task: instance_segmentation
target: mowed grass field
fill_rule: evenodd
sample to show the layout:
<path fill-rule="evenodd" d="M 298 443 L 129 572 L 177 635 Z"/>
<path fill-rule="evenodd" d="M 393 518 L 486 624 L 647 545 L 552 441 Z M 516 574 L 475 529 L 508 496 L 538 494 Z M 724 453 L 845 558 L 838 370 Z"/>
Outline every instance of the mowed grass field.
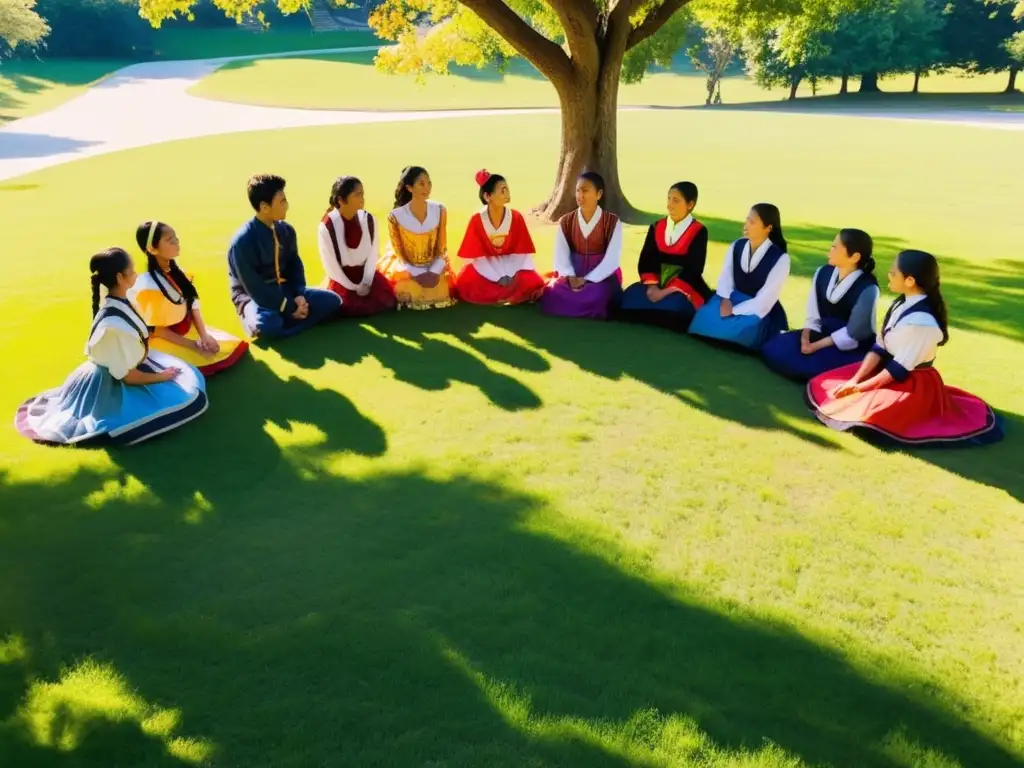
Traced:
<path fill-rule="evenodd" d="M 172 60 L 275 53 L 279 52 L 373 45 L 379 42 L 371 32 L 349 31 L 313 34 L 309 32 L 276 29 L 272 32 L 256 33 L 237 28 L 205 29 L 175 27 L 159 29 L 154 38 L 154 59 Z M 11 59 L 0 62 L 0 124 L 48 110 L 78 95 L 87 87 L 114 71 L 132 63 L 128 61 L 73 59 L 53 59 L 45 57 L 34 60 Z"/>
<path fill-rule="evenodd" d="M 523 59 L 513 59 L 504 74 L 494 68 L 454 67 L 448 76 L 390 75 L 376 70 L 373 64 L 375 53 L 357 53 L 231 62 L 190 89 L 193 95 L 219 100 L 260 105 L 329 109 L 419 109 L 557 107 L 557 95 L 550 83 Z M 798 101 L 778 104 L 785 108 L 818 105 L 833 109 L 855 107 L 905 109 L 949 108 L 1024 112 L 1024 94 L 1001 94 L 1007 82 L 1004 74 L 969 77 L 950 73 L 921 79 L 921 95 L 910 94 L 912 77 L 895 76 L 883 79 L 880 86 L 889 93 L 878 95 L 853 94 L 841 100 L 824 98 L 838 93 L 839 82 L 824 84 L 813 100 L 810 85 L 801 86 Z M 656 68 L 638 84 L 620 85 L 619 98 L 621 106 L 703 106 L 706 98 L 705 75 L 696 71 L 682 55 L 669 70 Z M 724 105 L 778 102 L 787 98 L 789 89 L 763 89 L 740 71 L 724 79 L 721 90 Z"/>
<path fill-rule="evenodd" d="M 0 435 L 0 764 L 23 766 L 602 766 L 1010 768 L 1024 763 L 1024 549 L 1024 344 L 1021 198 L 1024 160 L 1013 132 L 829 117 L 703 112 L 622 115 L 620 168 L 635 204 L 659 213 L 668 184 L 685 177 L 700 184 L 699 214 L 712 231 L 711 274 L 752 202 L 779 204 L 795 265 L 783 301 L 799 326 L 810 278 L 838 227 L 863 226 L 876 237 L 881 272 L 904 245 L 933 249 L 940 257 L 953 331 L 937 362 L 946 380 L 987 398 L 1006 418 L 1006 441 L 974 450 L 887 452 L 820 427 L 804 410 L 800 387 L 775 377 L 757 360 L 654 329 L 545 318 L 534 308 L 455 308 L 331 324 L 266 348 L 209 383 L 209 413 L 161 439 L 122 451 L 55 450 L 29 444 L 8 427 Z M 382 223 L 401 166 L 425 164 L 449 213 L 451 250 L 478 204 L 472 176 L 480 166 L 508 175 L 515 206 L 525 210 L 547 194 L 557 154 L 558 116 L 537 115 L 258 132 L 169 144 L 80 161 L 0 184 L 7 227 L 0 229 L 3 380 L 0 409 L 11 418 L 22 399 L 59 383 L 80 360 L 89 321 L 88 255 L 110 244 L 131 245 L 136 223 L 157 216 L 177 227 L 210 324 L 240 331 L 227 295 L 225 246 L 248 215 L 244 180 L 255 171 L 283 173 L 311 284 L 323 277 L 313 242 L 333 176 L 358 174 Z M 629 227 L 623 268 L 631 278 L 644 229 Z M 550 265 L 552 227 L 532 226 L 542 268 Z"/>

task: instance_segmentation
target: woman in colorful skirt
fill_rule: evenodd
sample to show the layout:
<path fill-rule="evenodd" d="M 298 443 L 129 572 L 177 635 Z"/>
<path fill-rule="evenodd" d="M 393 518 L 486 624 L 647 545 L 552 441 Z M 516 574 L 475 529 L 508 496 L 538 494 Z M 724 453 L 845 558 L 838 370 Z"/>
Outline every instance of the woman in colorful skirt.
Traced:
<path fill-rule="evenodd" d="M 1002 438 L 1002 433 L 992 408 L 980 399 L 964 391 L 945 385 L 934 365 L 937 349 L 948 341 L 947 309 L 940 290 L 938 264 L 931 254 L 916 250 L 905 250 L 898 255 L 889 274 L 889 289 L 899 295 L 888 311 L 874 346 L 861 363 L 854 363 L 816 376 L 807 384 L 806 399 L 814 415 L 825 424 L 840 431 L 853 430 L 875 435 L 898 443 L 951 445 L 994 442 Z"/>
<path fill-rule="evenodd" d="M 772 337 L 788 329 L 786 313 L 779 299 L 790 270 L 790 262 L 778 207 L 767 203 L 758 203 L 751 208 L 743 227 L 744 237 L 731 244 L 718 281 L 716 293 L 696 314 L 689 329 L 690 334 L 737 345 L 750 350 L 757 350 Z"/>
<path fill-rule="evenodd" d="M 456 282 L 456 291 L 459 298 L 470 303 L 493 305 L 531 302 L 540 297 L 544 287 L 544 280 L 534 268 L 533 259 L 535 248 L 524 218 L 519 212 L 507 207 L 511 200 L 508 184 L 503 176 L 482 170 L 476 174 L 480 200 L 486 206 L 471 218 L 458 253 L 459 257 L 468 261 L 459 273 Z"/>
<path fill-rule="evenodd" d="M 560 218 L 556 232 L 554 252 L 554 269 L 540 302 L 542 311 L 550 315 L 582 318 L 605 319 L 621 297 L 622 274 L 620 267 L 622 244 L 622 226 L 617 216 L 602 209 L 599 204 L 604 192 L 604 179 L 595 172 L 584 172 L 577 181 L 575 193 L 578 208 Z"/>
<path fill-rule="evenodd" d="M 386 277 L 377 270 L 379 251 L 378 231 L 374 217 L 365 210 L 364 189 L 359 179 L 351 176 L 342 176 L 333 183 L 328 208 L 318 228 L 318 242 L 320 257 L 327 276 L 327 288 L 340 296 L 342 300 L 340 316 L 363 317 L 394 309 L 396 304 L 395 295 Z"/>
<path fill-rule="evenodd" d="M 207 377 L 236 364 L 246 353 L 249 343 L 223 331 L 207 327 L 201 314 L 198 293 L 191 278 L 183 272 L 177 262 L 180 252 L 180 243 L 175 231 L 170 225 L 156 221 L 146 221 L 137 228 L 136 242 L 147 258 L 147 271 L 139 275 L 128 296 L 147 326 L 153 329 L 150 340 L 150 349 L 166 353 L 196 367 Z"/>
<path fill-rule="evenodd" d="M 432 189 L 431 177 L 423 167 L 411 166 L 403 170 L 396 189 L 394 209 L 388 217 L 390 242 L 381 269 L 391 285 L 396 297 L 398 308 L 421 309 L 444 308 L 455 304 L 454 281 L 447 254 L 447 214 L 444 206 L 429 199 Z"/>
<path fill-rule="evenodd" d="M 639 257 L 638 269 L 640 280 L 625 290 L 616 317 L 622 320 L 656 325 L 681 332 L 687 331 L 694 315 L 713 294 L 703 277 L 708 241 L 708 230 L 692 214 L 698 195 L 697 186 L 684 180 L 673 185 L 668 192 L 668 216 L 650 226 Z"/>
<path fill-rule="evenodd" d="M 29 399 L 19 408 L 15 418 L 15 426 L 21 434 L 37 442 L 56 445 L 135 444 L 183 425 L 203 413 L 207 407 L 204 377 L 197 369 L 163 352 L 149 349 L 149 333 L 146 323 L 126 296 L 136 280 L 133 262 L 124 249 L 111 248 L 91 258 L 93 321 L 85 349 L 88 359 L 71 374 L 62 386 Z M 100 285 L 107 289 L 106 299 L 100 304 Z"/>
<path fill-rule="evenodd" d="M 876 336 L 876 317 L 879 289 L 874 274 L 873 241 L 867 233 L 858 229 L 842 229 L 834 239 L 828 258 L 828 265 L 818 269 L 814 275 L 807 305 L 805 326 L 802 331 L 791 331 L 775 336 L 761 348 L 763 358 L 769 367 L 785 376 L 801 381 L 806 381 L 821 373 L 852 363 L 859 363 L 871 348 Z"/>

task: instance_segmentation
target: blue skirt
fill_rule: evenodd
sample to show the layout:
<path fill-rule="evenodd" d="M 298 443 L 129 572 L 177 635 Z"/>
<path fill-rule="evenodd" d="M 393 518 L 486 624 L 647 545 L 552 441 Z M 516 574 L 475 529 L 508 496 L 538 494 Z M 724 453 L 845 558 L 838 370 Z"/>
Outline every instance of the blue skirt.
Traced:
<path fill-rule="evenodd" d="M 872 346 L 872 339 L 852 350 L 844 351 L 834 346 L 830 346 L 808 355 L 802 354 L 800 339 L 802 331 L 790 331 L 774 337 L 762 346 L 761 354 L 768 367 L 784 376 L 800 381 L 808 381 L 825 372 L 855 363 L 860 363 Z M 824 327 L 825 333 L 811 332 L 811 340 L 816 341 L 839 329 Z"/>
<path fill-rule="evenodd" d="M 681 293 L 671 293 L 658 302 L 652 302 L 647 296 L 647 285 L 636 283 L 627 288 L 622 295 L 620 306 L 615 317 L 623 321 L 650 324 L 683 332 L 687 330 L 696 312 L 692 303 Z"/>
<path fill-rule="evenodd" d="M 204 378 L 198 370 L 165 353 L 152 350 L 138 368 L 142 372 L 157 373 L 169 367 L 181 368 L 181 372 L 174 380 L 146 385 L 129 385 L 111 376 L 107 369 L 88 361 L 79 366 L 59 388 L 50 390 L 26 401 L 17 412 L 14 426 L 25 436 L 37 442 L 58 445 L 90 445 L 100 443 L 131 445 L 178 427 L 202 414 L 208 406 Z"/>
<path fill-rule="evenodd" d="M 689 334 L 730 343 L 752 350 L 758 350 L 768 341 L 780 333 L 788 329 L 788 320 L 784 309 L 780 303 L 776 303 L 765 319 L 754 315 L 733 315 L 724 319 L 720 314 L 721 298 L 716 294 L 697 312 L 690 326 Z M 733 292 L 731 299 L 734 306 L 752 298 L 738 292 Z"/>

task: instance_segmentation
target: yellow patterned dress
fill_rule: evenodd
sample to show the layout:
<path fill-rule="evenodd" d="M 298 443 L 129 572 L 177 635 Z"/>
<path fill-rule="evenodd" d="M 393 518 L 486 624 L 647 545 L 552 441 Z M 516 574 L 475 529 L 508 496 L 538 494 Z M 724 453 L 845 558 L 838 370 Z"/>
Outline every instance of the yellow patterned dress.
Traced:
<path fill-rule="evenodd" d="M 147 326 L 155 329 L 163 327 L 192 341 L 198 340 L 199 335 L 179 288 L 168 274 L 148 272 L 140 273 L 129 295 Z M 196 350 L 178 345 L 168 340 L 153 335 L 150 339 L 150 348 L 173 356 L 197 368 L 207 377 L 231 366 L 244 356 L 248 348 L 247 342 L 220 330 L 207 327 L 207 332 L 220 344 L 219 352 L 209 357 Z M 199 309 L 199 300 L 193 303 L 193 309 Z"/>
<path fill-rule="evenodd" d="M 421 222 L 415 217 L 407 205 L 393 210 L 388 218 L 390 241 L 386 254 L 379 267 L 394 289 L 399 308 L 426 309 L 447 307 L 456 303 L 453 290 L 454 282 L 452 271 L 448 260 L 446 231 L 447 217 L 445 207 L 439 203 L 428 201 L 427 217 Z M 437 284 L 427 288 L 414 279 L 428 273 L 438 276 Z"/>

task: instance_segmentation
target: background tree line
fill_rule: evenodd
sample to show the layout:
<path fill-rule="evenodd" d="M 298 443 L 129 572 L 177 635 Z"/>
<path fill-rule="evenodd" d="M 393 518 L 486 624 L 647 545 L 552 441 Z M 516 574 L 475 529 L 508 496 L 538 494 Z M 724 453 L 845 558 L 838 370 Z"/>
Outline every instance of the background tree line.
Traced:
<path fill-rule="evenodd" d="M 921 77 L 955 68 L 969 74 L 1008 73 L 1006 93 L 1016 90 L 1016 78 L 1024 63 L 1024 3 L 1016 0 L 860 0 L 838 3 L 829 0 L 808 0 L 801 12 L 772 25 L 760 24 L 755 20 L 737 33 L 748 72 L 763 86 L 786 86 L 794 99 L 799 85 L 806 81 L 815 89 L 820 82 L 839 81 L 841 95 L 848 92 L 850 78 L 858 78 L 860 92 L 877 92 L 880 76 L 892 74 L 914 74 L 913 92 L 917 93 Z"/>

